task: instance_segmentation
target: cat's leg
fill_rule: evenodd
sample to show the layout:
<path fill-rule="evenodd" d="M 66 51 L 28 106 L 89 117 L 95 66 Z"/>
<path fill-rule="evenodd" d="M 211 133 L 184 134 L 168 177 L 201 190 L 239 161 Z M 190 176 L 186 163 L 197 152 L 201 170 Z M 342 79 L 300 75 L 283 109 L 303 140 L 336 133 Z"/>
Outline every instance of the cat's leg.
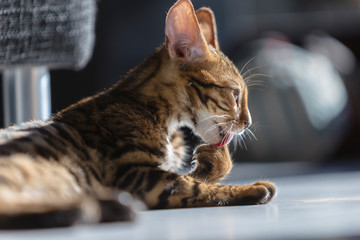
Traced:
<path fill-rule="evenodd" d="M 81 176 L 75 176 L 76 168 L 72 169 L 73 173 L 70 173 L 69 169 L 58 163 L 39 159 L 34 159 L 24 154 L 18 154 L 7 157 L 0 157 L 0 228 L 14 229 L 15 228 L 35 228 L 68 226 L 78 222 L 99 222 L 104 221 L 127 220 L 131 219 L 132 215 L 132 211 L 127 207 L 120 204 L 117 200 L 114 193 L 106 189 L 102 189 L 101 185 L 94 187 L 94 191 L 90 192 L 79 184 Z"/>
<path fill-rule="evenodd" d="M 264 204 L 270 201 L 275 196 L 275 187 L 271 182 L 260 181 L 250 185 L 238 186 L 222 185 L 206 183 L 190 176 L 163 171 L 156 167 L 152 167 L 147 163 L 142 164 L 138 163 L 131 166 L 128 165 L 124 166 L 118 165 L 121 176 L 117 181 L 117 187 L 128 191 L 138 198 L 144 201 L 148 207 L 152 209 L 163 208 L 196 207 L 224 205 L 235 205 Z"/>
<path fill-rule="evenodd" d="M 215 183 L 222 180 L 230 171 L 232 168 L 232 163 L 230 155 L 227 146 L 220 147 L 218 148 L 209 146 L 209 145 L 204 144 L 197 147 L 194 153 L 193 158 L 193 163 L 194 169 L 190 175 L 202 181 L 209 183 Z"/>

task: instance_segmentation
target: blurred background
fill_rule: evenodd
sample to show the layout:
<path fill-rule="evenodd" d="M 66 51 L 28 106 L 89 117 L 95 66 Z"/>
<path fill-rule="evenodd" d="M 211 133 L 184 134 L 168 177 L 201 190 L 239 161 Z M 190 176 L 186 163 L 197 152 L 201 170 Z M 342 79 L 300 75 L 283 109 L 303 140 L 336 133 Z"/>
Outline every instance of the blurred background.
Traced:
<path fill-rule="evenodd" d="M 254 124 L 251 130 L 254 134 L 246 134 L 244 141 L 238 140 L 237 147 L 231 146 L 234 158 L 237 162 L 263 162 L 306 161 L 317 163 L 356 163 L 360 161 L 360 70 L 358 62 L 360 54 L 360 1 L 354 0 L 228 0 L 216 1 L 194 0 L 195 8 L 207 6 L 212 8 L 216 16 L 220 46 L 224 53 L 230 57 L 242 72 L 250 88 L 249 102 Z M 96 22 L 96 40 L 93 56 L 88 65 L 80 71 L 66 70 L 51 70 L 51 81 L 52 112 L 56 112 L 77 101 L 111 86 L 130 69 L 139 63 L 164 41 L 165 14 L 175 1 L 136 1 L 100 0 L 98 4 L 98 14 Z"/>

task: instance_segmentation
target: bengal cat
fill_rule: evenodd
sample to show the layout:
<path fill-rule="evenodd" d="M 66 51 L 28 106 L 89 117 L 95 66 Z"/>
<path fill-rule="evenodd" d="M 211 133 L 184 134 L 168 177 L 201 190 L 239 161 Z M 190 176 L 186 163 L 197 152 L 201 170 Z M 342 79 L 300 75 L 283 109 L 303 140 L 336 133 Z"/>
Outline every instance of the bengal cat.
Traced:
<path fill-rule="evenodd" d="M 251 185 L 235 186 L 218 184 L 233 168 L 227 145 L 235 135 L 242 134 L 252 124 L 247 102 L 247 87 L 237 68 L 219 49 L 214 14 L 209 8 L 202 8 L 195 12 L 190 0 L 178 0 L 167 13 L 165 33 L 166 41 L 151 56 L 136 67 L 110 89 L 80 101 L 56 114 L 47 122 L 35 121 L 1 130 L 0 161 L 0 225 L 4 228 L 66 226 L 78 221 L 89 222 L 124 220 L 131 218 L 131 205 L 135 198 L 141 200 L 149 209 L 259 204 L 267 204 L 275 196 L 275 185 L 266 181 L 260 181 Z M 187 126 L 205 142 L 196 148 L 189 173 L 182 174 L 186 157 L 186 149 L 182 136 L 177 130 L 182 126 Z"/>

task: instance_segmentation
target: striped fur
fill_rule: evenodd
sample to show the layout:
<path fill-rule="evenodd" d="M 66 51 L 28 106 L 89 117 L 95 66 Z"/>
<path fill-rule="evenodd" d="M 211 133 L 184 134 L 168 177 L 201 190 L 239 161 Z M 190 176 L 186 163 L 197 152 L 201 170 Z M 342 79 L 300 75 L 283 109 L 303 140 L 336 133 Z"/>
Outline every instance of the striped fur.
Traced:
<path fill-rule="evenodd" d="M 276 194 L 273 183 L 262 181 L 244 186 L 232 186 L 218 184 L 231 170 L 232 164 L 227 145 L 233 135 L 240 134 L 252 123 L 247 104 L 247 88 L 237 68 L 218 48 L 214 16 L 210 9 L 203 8 L 195 13 L 189 0 L 180 0 L 169 11 L 166 24 L 166 41 L 149 58 L 129 72 L 127 76 L 110 89 L 83 100 L 57 113 L 47 122 L 32 122 L 2 130 L 0 136 L 0 225 L 7 227 L 22 226 L 29 227 L 64 226 L 79 221 L 108 221 L 129 219 L 132 213 L 127 201 L 121 201 L 130 197 L 124 191 L 129 192 L 134 199 L 140 199 L 149 209 L 229 205 L 262 204 L 269 202 Z M 182 136 L 177 130 L 182 126 L 187 126 L 205 142 L 195 149 L 191 171 L 183 174 L 184 161 L 187 149 Z M 63 214 L 63 221 L 56 220 L 55 214 Z M 28 219 L 38 219 L 30 223 L 26 225 Z"/>

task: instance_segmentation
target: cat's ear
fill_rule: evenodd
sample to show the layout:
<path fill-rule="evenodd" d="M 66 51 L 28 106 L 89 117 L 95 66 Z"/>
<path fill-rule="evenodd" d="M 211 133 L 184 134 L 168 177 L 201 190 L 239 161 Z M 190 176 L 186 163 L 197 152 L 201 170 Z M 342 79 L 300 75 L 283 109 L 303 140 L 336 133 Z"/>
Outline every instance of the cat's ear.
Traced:
<path fill-rule="evenodd" d="M 202 33 L 206 40 L 208 44 L 212 45 L 215 49 L 219 50 L 219 47 L 217 35 L 217 30 L 215 18 L 214 14 L 211 9 L 204 7 L 199 9 L 196 12 L 196 14 Z"/>
<path fill-rule="evenodd" d="M 188 0 L 179 0 L 173 5 L 168 14 L 166 20 L 165 35 L 166 33 L 166 43 L 170 56 L 174 58 L 180 59 L 186 61 L 192 61 L 195 59 L 200 58 L 206 55 L 209 50 L 205 39 L 201 31 L 192 3 Z"/>

